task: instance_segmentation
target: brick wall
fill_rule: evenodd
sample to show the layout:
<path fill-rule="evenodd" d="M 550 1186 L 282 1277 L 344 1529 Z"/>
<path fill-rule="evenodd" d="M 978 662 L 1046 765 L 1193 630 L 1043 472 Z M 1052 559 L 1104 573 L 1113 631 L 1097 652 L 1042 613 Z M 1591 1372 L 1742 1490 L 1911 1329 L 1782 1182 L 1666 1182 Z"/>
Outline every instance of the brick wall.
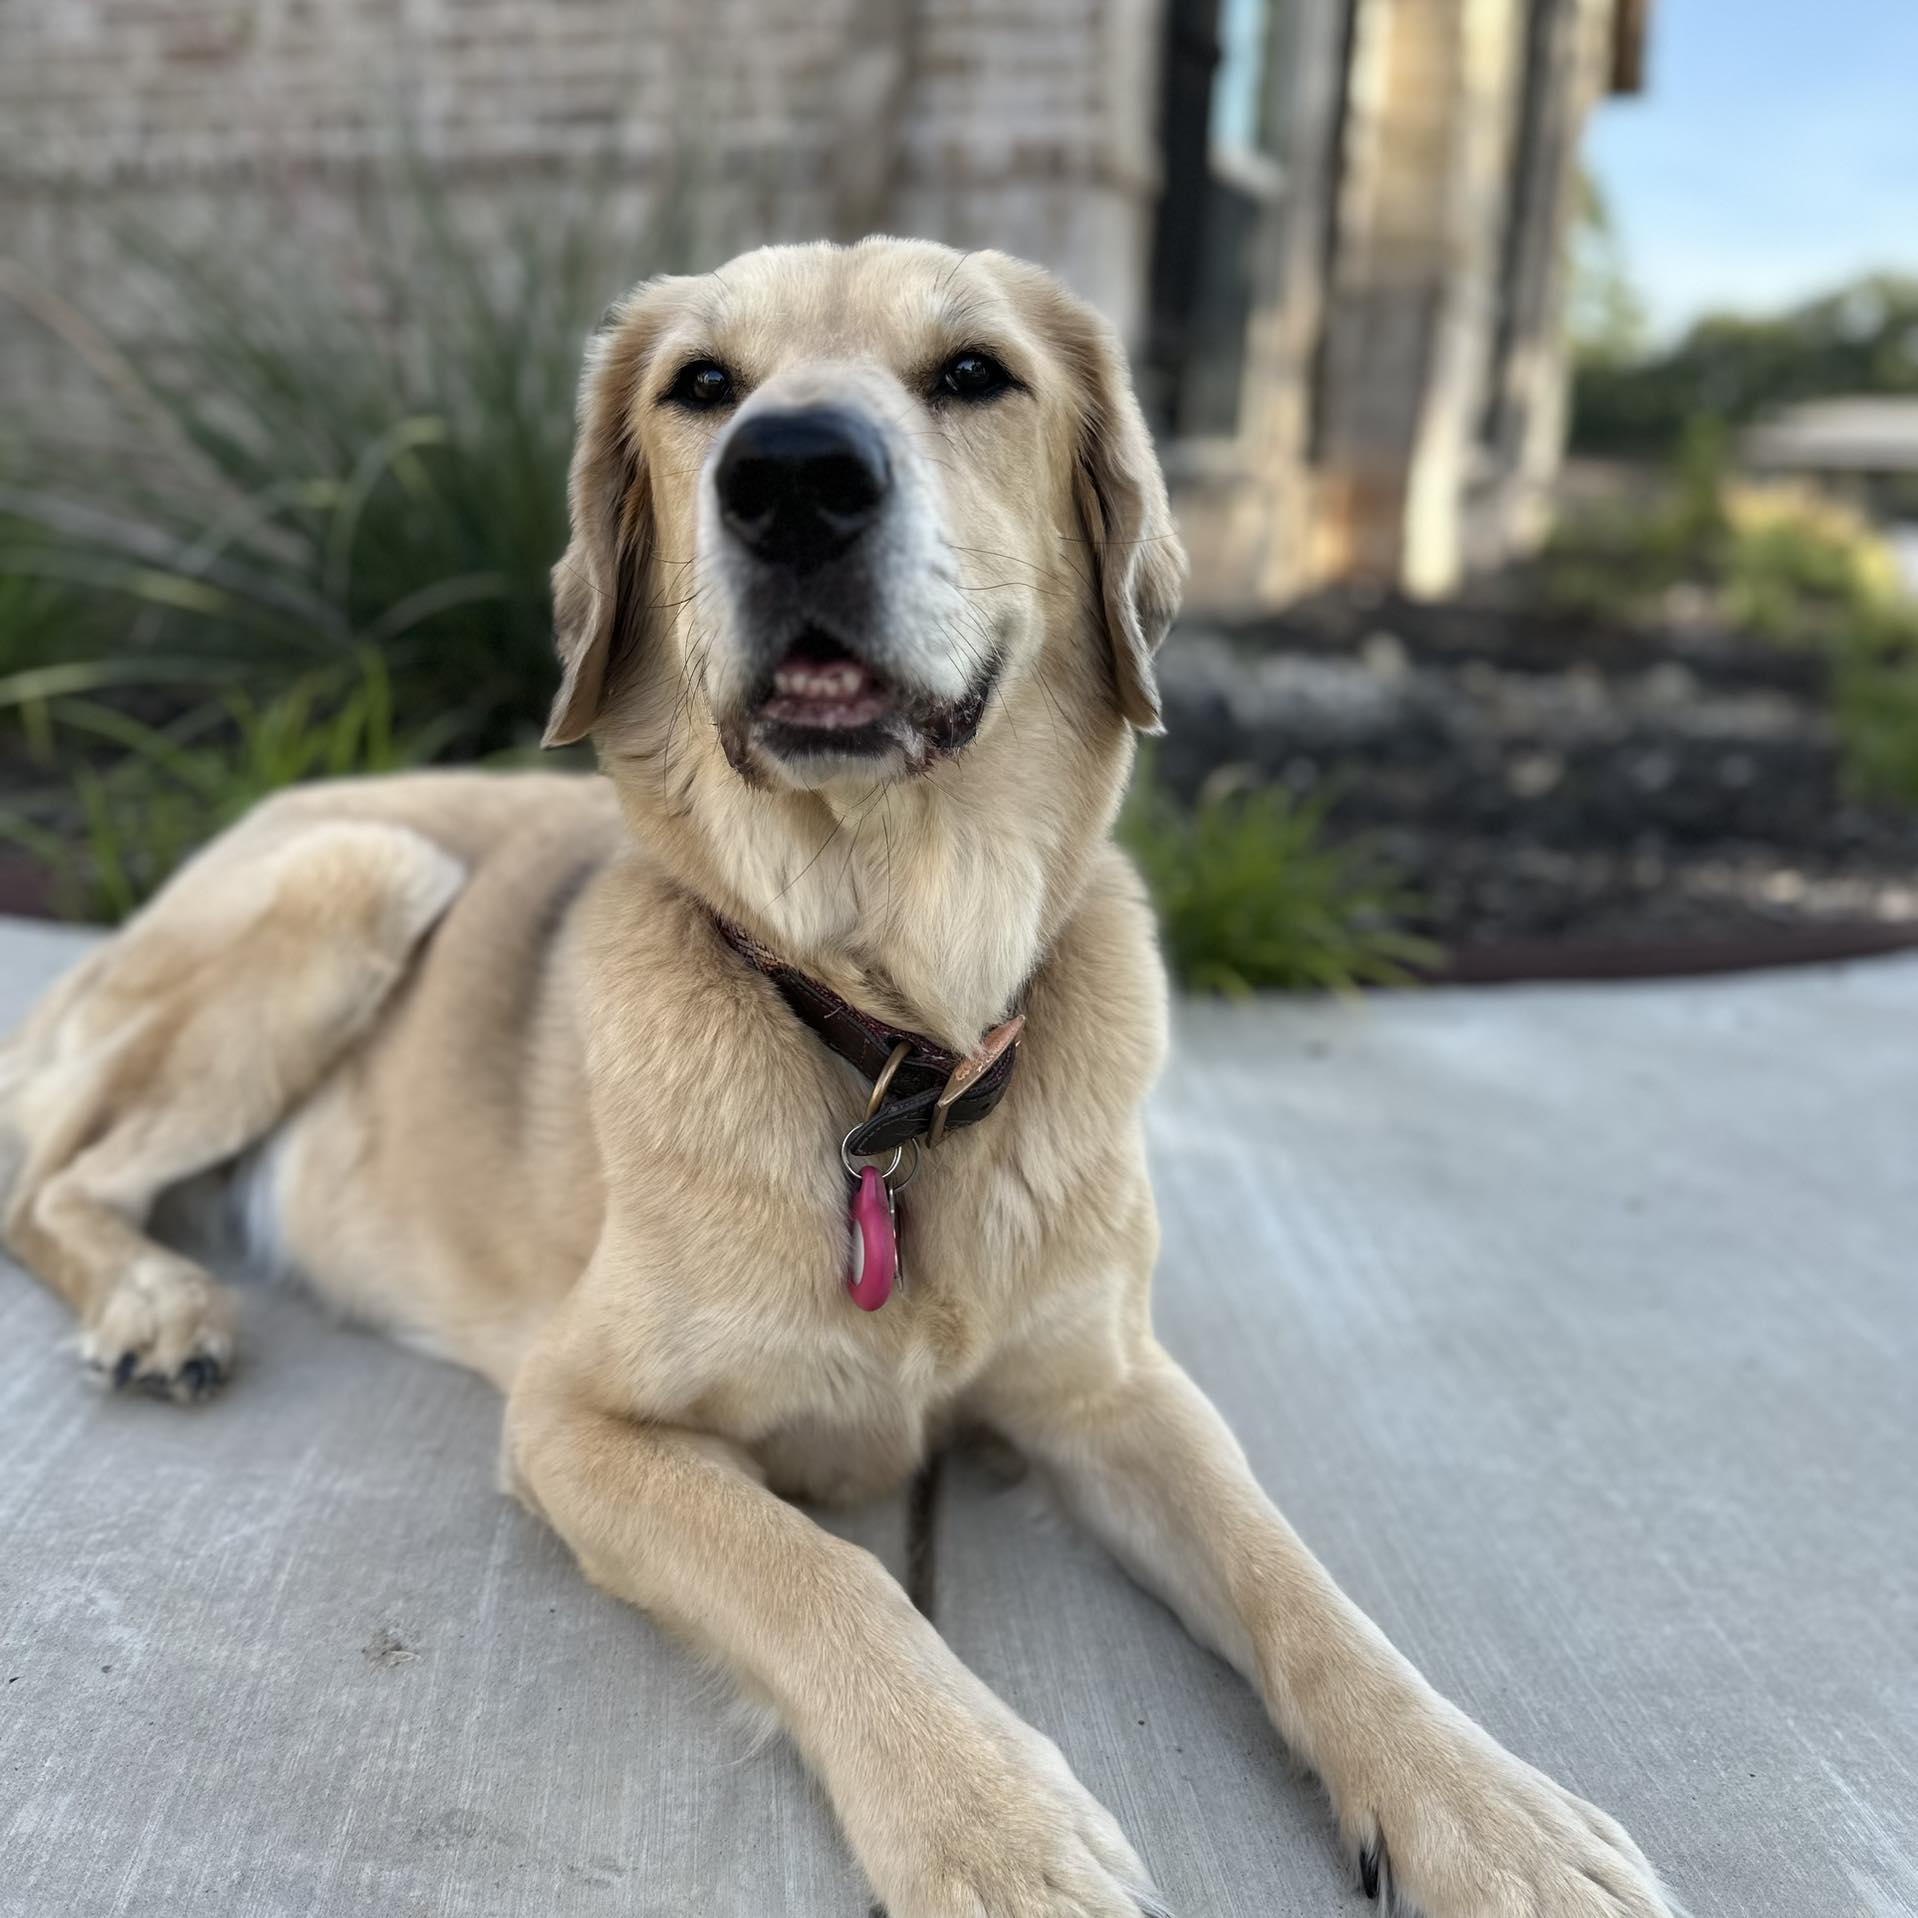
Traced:
<path fill-rule="evenodd" d="M 11 0 L 0 18 L 0 248 L 82 312 L 111 308 L 120 259 L 110 235 L 129 225 L 185 242 L 214 227 L 229 239 L 294 222 L 316 236 L 351 235 L 355 186 L 383 156 L 419 155 L 470 210 L 591 179 L 610 222 L 640 229 L 647 200 L 673 175 L 696 208 L 697 248 L 708 259 L 761 240 L 891 229 L 1013 249 L 1047 261 L 1129 328 L 1139 318 L 1155 178 L 1157 0 L 256 0 Z M 46 393 L 72 370 L 40 329 L 0 300 L 0 380 L 9 392 Z"/>

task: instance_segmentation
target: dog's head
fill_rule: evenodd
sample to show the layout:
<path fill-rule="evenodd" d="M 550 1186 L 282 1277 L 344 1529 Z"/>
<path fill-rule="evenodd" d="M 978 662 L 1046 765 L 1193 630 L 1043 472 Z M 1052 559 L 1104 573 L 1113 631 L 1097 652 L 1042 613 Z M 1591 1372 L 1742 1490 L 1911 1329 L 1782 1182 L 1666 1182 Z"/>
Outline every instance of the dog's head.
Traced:
<path fill-rule="evenodd" d="M 585 376 L 571 490 L 573 538 L 554 575 L 562 679 L 546 738 L 553 745 L 597 733 L 614 762 L 721 751 L 732 773 L 752 785 L 823 793 L 906 781 L 953 760 L 1044 697 L 1077 728 L 1157 728 L 1152 656 L 1174 613 L 1184 569 L 1159 469 L 1111 329 L 1042 271 L 998 254 L 965 254 L 922 242 L 762 249 L 708 276 L 652 280 L 621 303 L 594 344 Z"/>

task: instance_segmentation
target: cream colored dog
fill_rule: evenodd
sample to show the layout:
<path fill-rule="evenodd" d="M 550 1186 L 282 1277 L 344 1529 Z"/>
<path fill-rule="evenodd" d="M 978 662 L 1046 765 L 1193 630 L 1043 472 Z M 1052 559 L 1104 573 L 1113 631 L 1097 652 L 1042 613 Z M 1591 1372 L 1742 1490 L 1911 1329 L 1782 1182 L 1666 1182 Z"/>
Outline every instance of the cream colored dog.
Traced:
<path fill-rule="evenodd" d="M 146 1224 L 163 1189 L 229 1167 L 261 1236 L 328 1298 L 485 1373 L 506 1393 L 505 1473 L 595 1580 L 724 1661 L 800 1746 L 891 1918 L 1115 1918 L 1158 1909 L 1141 1860 L 1058 1754 L 967 1671 L 874 1558 L 820 1529 L 785 1499 L 860 1500 L 899 1484 L 956 1421 L 995 1427 L 1056 1481 L 1074 1512 L 1260 1691 L 1280 1735 L 1323 1778 L 1367 1886 L 1433 1918 L 1652 1918 L 1670 1907 L 1620 1827 L 1503 1749 L 1430 1687 L 1336 1588 L 1258 1487 L 1224 1422 L 1152 1337 L 1147 1294 L 1158 1245 L 1140 1118 L 1165 1042 L 1166 991 L 1140 884 L 1108 838 L 1185 570 L 1156 462 L 1112 334 L 1043 273 L 1005 257 L 875 241 L 768 250 L 631 295 L 591 347 L 571 489 L 574 537 L 554 576 L 563 674 L 548 739 L 595 738 L 606 780 L 437 774 L 312 788 L 272 800 L 188 865 L 155 903 L 51 993 L 5 1058 L 4 1104 L 21 1153 L 5 1224 L 11 1245 L 80 1315 L 83 1354 L 102 1375 L 192 1399 L 219 1382 L 233 1354 L 230 1296 Z M 959 1057 L 1020 1011 L 1015 1073 L 997 1113 L 913 1141 L 900 1217 L 910 1284 L 876 1312 L 850 1298 L 846 1134 L 867 1107 L 899 1113 L 793 1012 L 775 970 Z"/>

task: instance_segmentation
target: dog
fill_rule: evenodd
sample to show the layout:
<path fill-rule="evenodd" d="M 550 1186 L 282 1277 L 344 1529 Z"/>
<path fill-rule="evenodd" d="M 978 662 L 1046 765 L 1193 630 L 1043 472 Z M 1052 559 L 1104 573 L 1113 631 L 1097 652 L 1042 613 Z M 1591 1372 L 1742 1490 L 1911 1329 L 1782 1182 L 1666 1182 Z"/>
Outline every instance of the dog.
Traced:
<path fill-rule="evenodd" d="M 1043 271 L 1001 255 L 873 239 L 755 251 L 708 275 L 651 280 L 616 307 L 589 347 L 570 482 L 571 540 L 553 575 L 560 679 L 546 741 L 593 740 L 602 775 L 426 773 L 298 788 L 261 804 L 46 996 L 6 1055 L 0 1100 L 19 1160 L 3 1220 L 8 1243 L 79 1315 L 81 1354 L 103 1380 L 197 1400 L 226 1377 L 235 1340 L 229 1293 L 149 1225 L 162 1194 L 212 1174 L 230 1178 L 265 1250 L 350 1312 L 487 1375 L 505 1395 L 504 1481 L 564 1539 L 587 1576 L 719 1661 L 796 1742 L 890 1918 L 1133 1918 L 1161 1910 L 1142 1860 L 1049 1744 L 973 1677 L 873 1557 L 819 1528 L 789 1500 L 860 1501 L 898 1486 L 959 1423 L 988 1427 L 1023 1453 L 1122 1562 L 1258 1689 L 1278 1734 L 1322 1779 L 1366 1890 L 1428 1918 L 1659 1918 L 1673 1909 L 1633 1840 L 1446 1703 L 1335 1586 L 1257 1484 L 1225 1423 L 1153 1337 L 1147 1294 L 1159 1244 L 1140 1114 L 1166 1045 L 1167 989 L 1141 884 L 1110 836 L 1139 735 L 1159 728 L 1154 661 L 1186 572 L 1158 464 L 1113 331 Z"/>

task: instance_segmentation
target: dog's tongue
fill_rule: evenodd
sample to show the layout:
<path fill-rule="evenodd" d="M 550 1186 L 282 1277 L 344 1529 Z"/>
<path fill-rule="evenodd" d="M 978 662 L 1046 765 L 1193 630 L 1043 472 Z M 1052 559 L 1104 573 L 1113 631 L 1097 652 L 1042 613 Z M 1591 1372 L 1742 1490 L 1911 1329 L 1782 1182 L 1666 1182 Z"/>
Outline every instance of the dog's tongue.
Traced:
<path fill-rule="evenodd" d="M 889 709 L 891 699 L 879 680 L 864 664 L 848 656 L 825 660 L 807 658 L 795 651 L 775 671 L 773 696 L 764 709 L 765 716 L 779 722 L 825 729 L 852 729 L 873 723 Z"/>

